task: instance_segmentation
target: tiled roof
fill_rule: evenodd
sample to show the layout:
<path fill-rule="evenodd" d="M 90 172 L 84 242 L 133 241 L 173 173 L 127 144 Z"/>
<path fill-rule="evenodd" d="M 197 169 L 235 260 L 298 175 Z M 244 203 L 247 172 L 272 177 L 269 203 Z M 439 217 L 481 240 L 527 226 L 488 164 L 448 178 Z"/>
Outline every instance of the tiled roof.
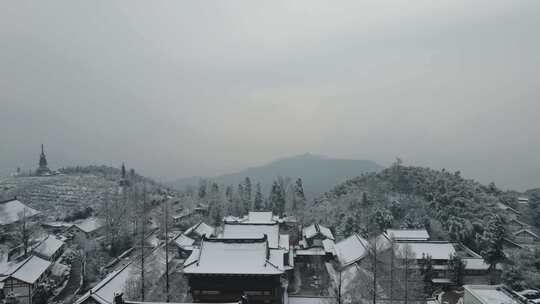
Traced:
<path fill-rule="evenodd" d="M 272 224 L 268 225 L 264 224 L 241 224 L 225 223 L 223 233 L 223 238 L 231 238 L 244 239 L 242 238 L 250 239 L 261 238 L 265 235 L 267 235 L 270 248 L 278 248 L 280 244 L 279 241 L 279 224 Z"/>
<path fill-rule="evenodd" d="M 270 250 L 268 246 L 267 238 L 265 237 L 258 239 L 209 239 L 204 236 L 201 244 L 200 249 L 193 252 L 184 265 L 184 273 L 188 275 L 193 274 L 232 274 L 279 275 L 283 273 L 283 250 Z"/>
<path fill-rule="evenodd" d="M 36 215 L 40 213 L 40 212 L 34 209 L 29 207 L 16 199 L 12 199 L 4 202 L 0 202 L 0 225 L 8 225 L 18 221 L 23 214 L 24 213 L 26 217 L 31 217 Z"/>

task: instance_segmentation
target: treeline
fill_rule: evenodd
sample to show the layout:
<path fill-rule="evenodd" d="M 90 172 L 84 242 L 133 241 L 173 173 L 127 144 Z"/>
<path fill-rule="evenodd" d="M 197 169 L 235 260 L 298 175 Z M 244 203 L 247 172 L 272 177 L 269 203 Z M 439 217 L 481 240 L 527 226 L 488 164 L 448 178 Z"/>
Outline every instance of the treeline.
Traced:
<path fill-rule="evenodd" d="M 128 179 L 134 183 L 145 183 L 153 185 L 158 184 L 153 180 L 143 176 L 139 174 L 132 168 L 126 171 L 125 168 L 121 169 L 113 167 L 102 165 L 89 165 L 87 166 L 73 166 L 63 167 L 58 170 L 60 173 L 68 175 L 85 174 L 92 174 L 98 176 L 103 176 L 104 178 L 116 180 L 124 175 Z"/>
<path fill-rule="evenodd" d="M 214 224 L 218 224 L 224 216 L 240 216 L 244 215 L 249 211 L 272 211 L 277 215 L 281 216 L 288 215 L 301 216 L 306 204 L 306 199 L 301 178 L 296 179 L 294 182 L 289 178 L 279 177 L 273 181 L 270 192 L 266 194 L 262 192 L 262 187 L 260 182 L 253 183 L 250 177 L 246 177 L 242 182 L 235 186 L 231 185 L 223 186 L 208 180 L 201 180 L 198 187 L 199 188 L 187 187 L 184 193 L 184 201 L 190 201 L 197 204 L 207 204 L 209 212 L 209 217 Z"/>

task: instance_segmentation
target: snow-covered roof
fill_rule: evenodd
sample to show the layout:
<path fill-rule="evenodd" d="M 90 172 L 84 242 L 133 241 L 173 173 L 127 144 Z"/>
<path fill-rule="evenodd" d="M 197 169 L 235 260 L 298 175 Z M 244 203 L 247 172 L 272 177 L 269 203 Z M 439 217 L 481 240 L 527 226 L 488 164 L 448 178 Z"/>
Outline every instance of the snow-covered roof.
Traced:
<path fill-rule="evenodd" d="M 277 222 L 273 219 L 273 213 L 271 212 L 249 212 L 248 214 L 246 223 L 257 224 L 272 224 Z"/>
<path fill-rule="evenodd" d="M 215 232 L 215 228 L 203 222 L 200 222 L 187 229 L 184 233 L 185 235 L 189 235 L 193 233 L 200 237 L 204 236 L 205 234 L 208 238 L 209 237 L 213 236 Z"/>
<path fill-rule="evenodd" d="M 353 235 L 335 244 L 334 248 L 339 261 L 343 266 L 349 265 L 358 261 L 362 259 L 369 254 L 369 242 L 357 234 L 353 234 Z"/>
<path fill-rule="evenodd" d="M 51 262 L 43 259 L 33 255 L 23 261 L 9 268 L 9 273 L 4 273 L 4 278 L 11 277 L 18 280 L 25 282 L 29 284 L 34 284 L 47 270 L 51 266 Z"/>
<path fill-rule="evenodd" d="M 53 221 L 51 222 L 46 222 L 41 224 L 42 226 L 56 228 L 60 228 L 69 227 L 73 225 L 74 224 L 60 221 Z"/>
<path fill-rule="evenodd" d="M 121 268 L 109 274 L 101 281 L 94 287 L 75 302 L 75 304 L 79 304 L 90 298 L 101 304 L 112 304 L 115 294 L 123 291 L 126 284 L 128 280 L 135 268 L 132 263 L 128 263 Z"/>
<path fill-rule="evenodd" d="M 279 247 L 288 251 L 290 247 L 290 238 L 288 234 L 280 234 L 279 237 Z"/>
<path fill-rule="evenodd" d="M 34 209 L 29 207 L 16 199 L 0 202 L 0 225 L 8 225 L 18 221 L 23 215 L 24 212 L 26 217 L 31 217 L 36 215 L 40 213 L 40 212 Z"/>
<path fill-rule="evenodd" d="M 61 276 L 69 274 L 69 268 L 67 265 L 59 263 L 60 262 L 54 262 L 50 268 L 51 276 L 61 277 Z"/>
<path fill-rule="evenodd" d="M 248 214 L 242 217 L 237 217 L 230 215 L 223 218 L 225 223 L 248 224 L 274 224 L 280 222 L 281 219 L 276 216 L 275 217 L 271 211 L 249 211 Z"/>
<path fill-rule="evenodd" d="M 513 233 L 516 237 L 517 236 L 521 234 L 527 234 L 534 237 L 534 238 L 538 239 L 540 237 L 537 234 L 528 229 L 522 229 L 520 230 L 519 230 Z"/>
<path fill-rule="evenodd" d="M 521 203 L 527 203 L 529 202 L 529 198 L 527 197 L 518 197 L 518 202 Z"/>
<path fill-rule="evenodd" d="M 507 222 L 510 223 L 516 224 L 521 227 L 525 227 L 529 226 L 525 223 L 514 218 L 511 219 Z"/>
<path fill-rule="evenodd" d="M 309 226 L 302 229 L 302 233 L 305 238 L 309 239 L 314 237 L 317 235 L 321 235 L 329 239 L 334 240 L 335 240 L 333 235 L 329 228 L 326 227 L 318 224 L 313 224 Z"/>
<path fill-rule="evenodd" d="M 326 255 L 326 253 L 324 249 L 319 247 L 311 247 L 313 248 L 303 249 L 299 249 L 295 250 L 295 255 L 298 256 L 322 256 Z"/>
<path fill-rule="evenodd" d="M 489 265 L 484 262 L 483 258 L 463 258 L 463 260 L 466 264 L 466 269 L 469 270 L 487 270 L 489 269 Z"/>
<path fill-rule="evenodd" d="M 181 234 L 174 239 L 174 242 L 178 247 L 183 248 L 191 248 L 195 241 L 195 240 L 192 239 L 182 234 Z"/>
<path fill-rule="evenodd" d="M 497 205 L 498 208 L 502 210 L 508 210 L 516 214 L 520 214 L 521 213 L 517 210 L 507 205 L 500 202 L 498 202 Z"/>
<path fill-rule="evenodd" d="M 51 258 L 65 243 L 62 241 L 51 235 L 48 235 L 46 239 L 45 239 L 33 250 L 36 254 L 46 258 Z"/>
<path fill-rule="evenodd" d="M 279 248 L 279 225 L 277 224 L 265 225 L 267 224 L 238 224 L 228 223 L 224 225 L 223 238 L 240 239 L 251 239 L 262 238 L 264 234 L 268 236 L 268 243 L 270 248 Z"/>
<path fill-rule="evenodd" d="M 103 224 L 100 219 L 92 217 L 90 218 L 84 219 L 76 222 L 72 225 L 78 228 L 82 231 L 86 233 L 90 233 L 97 230 L 103 226 Z"/>
<path fill-rule="evenodd" d="M 400 243 L 396 243 L 396 252 L 399 255 L 404 257 L 404 251 L 407 245 L 409 249 L 408 258 L 413 259 L 421 259 L 423 255 L 426 256 L 430 255 L 432 259 L 437 260 L 448 260 L 450 256 L 456 253 L 454 246 L 450 243 L 446 242 L 404 242 Z"/>
<path fill-rule="evenodd" d="M 223 218 L 223 222 L 225 223 L 232 222 L 239 222 L 244 218 L 237 217 L 232 215 L 228 215 Z"/>
<path fill-rule="evenodd" d="M 325 296 L 299 296 L 294 295 L 294 296 L 288 296 L 289 304 L 325 304 L 332 303 L 336 302 L 335 297 Z"/>
<path fill-rule="evenodd" d="M 518 304 L 521 302 L 516 299 L 512 297 L 510 293 L 504 291 L 504 287 L 500 285 L 464 285 L 465 291 L 466 292 L 465 297 L 467 297 L 467 292 L 475 298 L 476 298 L 476 302 L 484 304 Z"/>
<path fill-rule="evenodd" d="M 335 249 L 335 245 L 334 241 L 329 239 L 326 239 L 322 241 L 323 247 L 326 253 L 334 255 L 336 254 Z"/>
<path fill-rule="evenodd" d="M 209 239 L 204 236 L 199 250 L 194 250 L 190 257 L 184 264 L 184 273 L 189 275 L 192 274 L 243 274 L 266 275 L 279 275 L 283 273 L 283 250 L 269 250 L 266 236 L 259 239 Z"/>
<path fill-rule="evenodd" d="M 386 233 L 389 237 L 394 239 L 396 241 L 406 241 L 404 240 L 413 241 L 425 241 L 429 240 L 430 237 L 426 229 L 388 229 L 387 228 Z"/>
<path fill-rule="evenodd" d="M 129 280 L 140 275 L 140 269 L 137 264 L 136 264 L 131 261 L 116 270 L 107 275 L 107 276 L 94 287 L 75 302 L 75 304 L 80 304 L 89 298 L 91 298 L 101 304 L 113 304 L 114 295 L 125 291 L 126 286 L 129 282 Z M 156 271 L 160 273 L 164 272 L 165 263 L 164 258 L 165 252 L 163 247 L 158 247 L 152 251 L 147 260 L 152 266 L 152 271 Z M 162 274 L 158 274 L 159 277 Z"/>

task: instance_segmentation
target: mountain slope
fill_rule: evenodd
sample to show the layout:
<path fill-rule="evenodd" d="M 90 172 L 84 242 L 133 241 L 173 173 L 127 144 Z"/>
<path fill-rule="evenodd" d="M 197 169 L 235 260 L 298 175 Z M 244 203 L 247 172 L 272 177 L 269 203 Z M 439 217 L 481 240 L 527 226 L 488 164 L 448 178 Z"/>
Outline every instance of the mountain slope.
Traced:
<path fill-rule="evenodd" d="M 351 178 L 356 177 L 368 172 L 378 172 L 384 168 L 373 161 L 365 160 L 352 160 L 331 158 L 309 154 L 300 155 L 276 160 L 266 165 L 246 169 L 236 173 L 223 175 L 207 179 L 211 180 L 223 185 L 236 185 L 241 182 L 247 177 L 251 178 L 253 183 L 260 182 L 266 196 L 274 179 L 279 176 L 295 179 L 299 177 L 303 178 L 304 189 L 308 197 L 313 197 L 328 190 L 335 185 Z M 202 177 L 192 177 L 177 181 L 173 184 L 176 188 L 181 189 L 189 185 L 196 186 Z"/>
<path fill-rule="evenodd" d="M 400 228 L 426 228 L 434 239 L 458 241 L 463 242 L 473 249 L 479 249 L 478 236 L 482 234 L 487 222 L 493 214 L 500 214 L 505 220 L 509 217 L 498 205 L 502 203 L 513 206 L 517 204 L 517 194 L 509 191 L 503 192 L 492 184 L 486 186 L 475 181 L 461 177 L 459 172 L 440 171 L 427 168 L 400 166 L 395 165 L 376 173 L 354 178 L 338 185 L 328 192 L 318 197 L 309 209 L 311 220 L 326 224 L 334 229 L 338 236 L 345 236 L 358 231 L 369 233 L 379 230 L 381 226 Z"/>
<path fill-rule="evenodd" d="M 80 166 L 60 169 L 63 174 L 43 177 L 29 176 L 12 177 L 0 179 L 0 201 L 16 197 L 33 208 L 43 212 L 49 220 L 61 219 L 70 214 L 89 207 L 97 212 L 101 207 L 106 199 L 112 199 L 114 194 L 118 192 L 118 183 L 121 177 L 121 173 L 119 169 L 106 166 Z M 146 182 L 150 193 L 160 185 L 148 178 L 136 174 L 131 178 L 137 182 Z"/>

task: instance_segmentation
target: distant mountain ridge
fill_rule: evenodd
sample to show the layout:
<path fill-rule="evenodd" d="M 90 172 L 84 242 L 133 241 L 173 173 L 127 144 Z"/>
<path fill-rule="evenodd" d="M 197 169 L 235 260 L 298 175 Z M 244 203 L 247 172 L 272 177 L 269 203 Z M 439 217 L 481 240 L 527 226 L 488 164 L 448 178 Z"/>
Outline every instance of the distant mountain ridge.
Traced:
<path fill-rule="evenodd" d="M 248 177 L 255 183 L 260 182 L 263 190 L 263 195 L 268 195 L 273 180 L 279 176 L 288 177 L 295 181 L 298 177 L 302 178 L 305 192 L 307 197 L 314 197 L 329 190 L 335 186 L 335 185 L 368 172 L 378 172 L 384 168 L 375 162 L 368 160 L 339 159 L 307 153 L 305 154 L 282 158 L 277 159 L 265 165 L 250 168 L 234 173 L 222 175 L 215 177 L 190 177 L 181 179 L 169 184 L 182 191 L 187 186 L 197 186 L 201 179 L 207 179 L 216 182 L 221 185 L 236 185 Z"/>

